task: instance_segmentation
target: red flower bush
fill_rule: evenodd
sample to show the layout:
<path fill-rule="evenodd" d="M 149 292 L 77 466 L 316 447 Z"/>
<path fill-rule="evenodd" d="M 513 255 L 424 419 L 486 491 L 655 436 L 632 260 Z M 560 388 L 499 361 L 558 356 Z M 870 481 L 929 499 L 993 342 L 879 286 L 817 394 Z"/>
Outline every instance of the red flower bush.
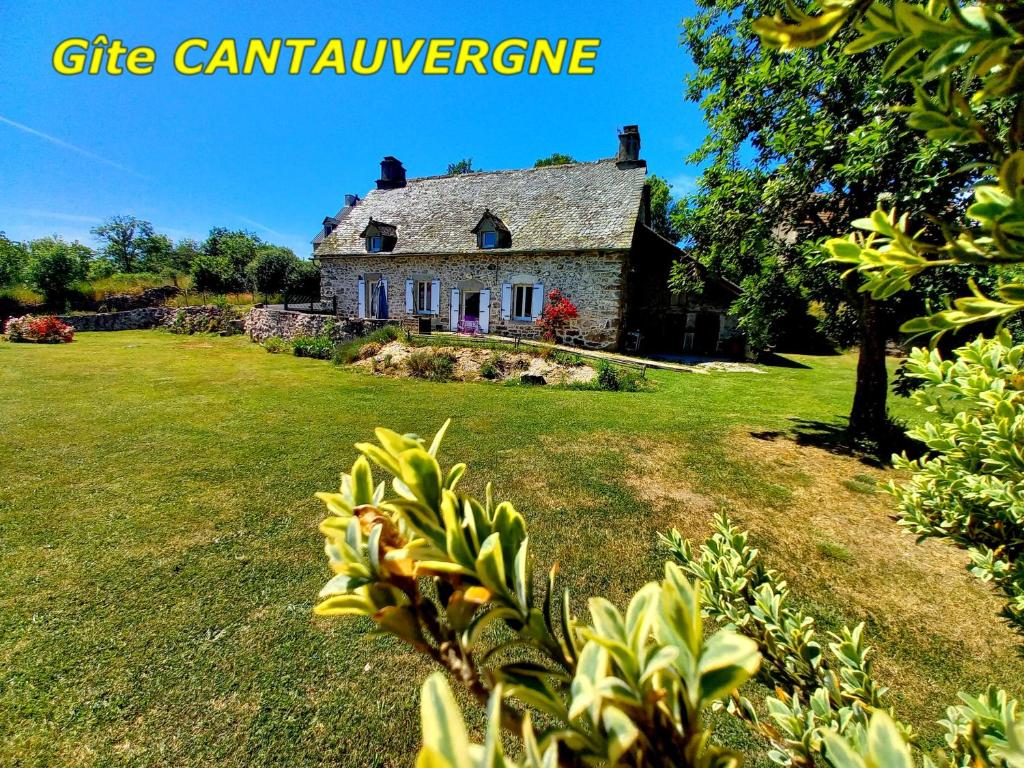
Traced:
<path fill-rule="evenodd" d="M 74 336 L 74 328 L 53 316 L 37 316 L 28 315 L 9 319 L 4 328 L 6 339 L 15 342 L 42 343 L 70 343 Z"/>
<path fill-rule="evenodd" d="M 542 335 L 544 339 L 552 342 L 557 340 L 557 331 L 567 326 L 570 322 L 578 317 L 577 307 L 558 289 L 554 289 L 548 293 L 548 301 L 543 308 L 541 315 L 537 322 L 542 331 Z"/>

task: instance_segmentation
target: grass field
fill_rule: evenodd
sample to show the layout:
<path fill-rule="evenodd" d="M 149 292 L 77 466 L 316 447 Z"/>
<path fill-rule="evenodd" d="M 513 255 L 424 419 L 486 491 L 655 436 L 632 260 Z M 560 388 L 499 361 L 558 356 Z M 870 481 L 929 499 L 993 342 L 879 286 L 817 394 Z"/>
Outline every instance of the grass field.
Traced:
<path fill-rule="evenodd" d="M 998 620 L 999 599 L 964 572 L 965 555 L 934 541 L 919 546 L 890 520 L 887 499 L 871 489 L 884 472 L 814 447 L 799 447 L 786 436 L 810 423 L 837 424 L 848 407 L 854 377 L 852 357 L 792 358 L 808 367 L 773 367 L 766 375 L 654 373 L 656 391 L 628 394 L 382 379 L 306 359 L 268 354 L 246 340 L 135 333 L 81 334 L 67 346 L 0 345 L 0 694 L 0 765 L 89 765 L 410 765 L 418 742 L 417 691 L 429 667 L 394 641 L 370 635 L 368 622 L 315 620 L 310 611 L 327 571 L 316 526 L 323 513 L 313 491 L 333 488 L 354 457 L 352 446 L 379 425 L 431 434 L 449 416 L 454 419 L 442 458 L 468 461 L 467 489 L 479 492 L 487 478 L 527 516 L 539 575 L 556 559 L 579 602 L 600 592 L 618 603 L 661 570 L 654 532 L 673 526 L 701 538 L 717 508 L 729 508 L 826 628 L 866 620 L 881 680 L 895 688 L 897 709 L 935 742 L 937 720 L 959 689 L 978 690 L 991 681 L 1024 693 L 1018 639 Z"/>

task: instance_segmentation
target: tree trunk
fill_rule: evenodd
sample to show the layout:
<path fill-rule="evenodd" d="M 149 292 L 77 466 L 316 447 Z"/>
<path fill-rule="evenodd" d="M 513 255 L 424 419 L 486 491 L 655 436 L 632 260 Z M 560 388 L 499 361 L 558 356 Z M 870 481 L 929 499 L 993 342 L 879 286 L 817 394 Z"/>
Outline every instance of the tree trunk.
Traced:
<path fill-rule="evenodd" d="M 853 404 L 849 417 L 849 431 L 853 436 L 880 439 L 886 435 L 888 420 L 886 405 L 888 386 L 885 351 L 887 338 L 879 304 L 863 293 L 859 318 L 861 337 L 858 361 L 856 387 Z"/>

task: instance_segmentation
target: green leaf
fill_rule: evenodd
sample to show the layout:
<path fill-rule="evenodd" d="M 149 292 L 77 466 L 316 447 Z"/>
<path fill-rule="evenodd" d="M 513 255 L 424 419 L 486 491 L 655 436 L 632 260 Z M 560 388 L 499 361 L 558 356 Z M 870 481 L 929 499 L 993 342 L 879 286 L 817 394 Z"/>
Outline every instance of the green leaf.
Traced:
<path fill-rule="evenodd" d="M 627 752 L 639 736 L 639 732 L 631 718 L 615 706 L 606 706 L 602 713 L 602 724 L 608 736 L 608 748 L 607 757 L 610 764 L 614 765 L 622 755 Z"/>
<path fill-rule="evenodd" d="M 441 759 L 452 768 L 473 768 L 469 755 L 470 744 L 462 714 L 442 673 L 436 672 L 428 677 L 421 689 L 421 728 L 424 751 Z"/>
<path fill-rule="evenodd" d="M 500 534 L 492 533 L 483 543 L 478 554 L 476 562 L 477 575 L 481 582 L 496 595 L 507 595 L 506 575 L 501 545 Z"/>
<path fill-rule="evenodd" d="M 371 468 L 365 456 L 360 456 L 354 463 L 351 474 L 352 482 L 352 491 L 353 501 L 355 506 L 372 504 L 374 500 L 374 487 Z"/>
<path fill-rule="evenodd" d="M 866 768 L 864 761 L 839 734 L 831 730 L 822 730 L 821 734 L 824 750 L 824 756 L 832 768 Z"/>
<path fill-rule="evenodd" d="M 428 451 L 431 456 L 436 458 L 439 449 L 445 435 L 451 423 L 451 419 L 449 417 L 435 435 Z"/>
<path fill-rule="evenodd" d="M 733 692 L 757 672 L 761 658 L 757 644 L 754 640 L 727 630 L 722 630 L 712 636 L 705 646 L 698 664 L 701 702 L 706 705 Z"/>
<path fill-rule="evenodd" d="M 872 716 L 868 729 L 867 740 L 867 745 L 870 761 L 876 766 L 887 768 L 914 768 L 914 764 L 909 747 L 906 743 L 892 719 L 883 710 L 876 710 Z"/>

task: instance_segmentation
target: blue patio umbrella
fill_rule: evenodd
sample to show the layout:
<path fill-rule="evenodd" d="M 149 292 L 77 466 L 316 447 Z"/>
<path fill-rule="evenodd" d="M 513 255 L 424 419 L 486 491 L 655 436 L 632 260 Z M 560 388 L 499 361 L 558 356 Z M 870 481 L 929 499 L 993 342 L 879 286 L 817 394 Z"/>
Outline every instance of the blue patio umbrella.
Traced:
<path fill-rule="evenodd" d="M 387 293 L 385 283 L 382 281 L 378 283 L 378 317 L 386 320 L 389 316 L 388 309 Z"/>

